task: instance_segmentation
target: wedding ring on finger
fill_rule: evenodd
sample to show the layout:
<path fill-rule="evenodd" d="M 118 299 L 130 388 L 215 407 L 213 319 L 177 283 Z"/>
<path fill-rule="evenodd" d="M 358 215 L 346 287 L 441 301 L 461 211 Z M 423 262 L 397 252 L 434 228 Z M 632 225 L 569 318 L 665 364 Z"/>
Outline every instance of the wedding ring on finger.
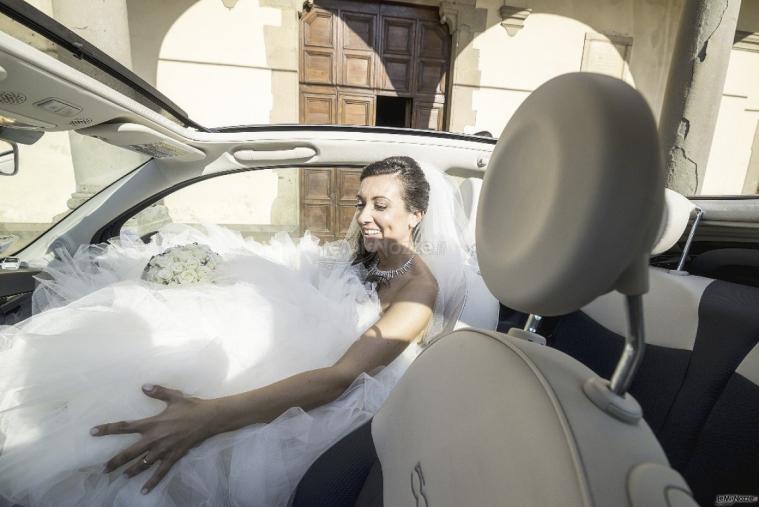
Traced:
<path fill-rule="evenodd" d="M 151 464 L 151 463 L 148 459 L 148 455 L 145 455 L 141 461 L 143 465 L 148 466 L 152 465 Z"/>

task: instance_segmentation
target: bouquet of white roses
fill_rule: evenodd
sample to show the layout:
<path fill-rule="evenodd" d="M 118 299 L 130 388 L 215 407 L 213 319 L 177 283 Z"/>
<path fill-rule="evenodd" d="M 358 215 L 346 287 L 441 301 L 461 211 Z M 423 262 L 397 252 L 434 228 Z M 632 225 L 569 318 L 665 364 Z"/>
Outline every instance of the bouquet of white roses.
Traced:
<path fill-rule="evenodd" d="M 160 254 L 153 256 L 147 264 L 141 277 L 146 281 L 165 285 L 174 286 L 182 284 L 200 283 L 212 281 L 212 276 L 221 258 L 207 246 L 196 243 L 182 245 L 169 248 Z"/>

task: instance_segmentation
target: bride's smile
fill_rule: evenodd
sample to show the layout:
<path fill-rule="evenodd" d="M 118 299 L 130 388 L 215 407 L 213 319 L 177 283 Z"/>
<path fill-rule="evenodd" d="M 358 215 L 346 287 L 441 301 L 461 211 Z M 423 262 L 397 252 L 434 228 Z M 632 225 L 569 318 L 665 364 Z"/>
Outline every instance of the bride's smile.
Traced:
<path fill-rule="evenodd" d="M 380 267 L 392 269 L 402 265 L 406 262 L 413 251 L 412 233 L 421 220 L 423 214 L 406 194 L 405 187 L 397 174 L 379 174 L 366 177 L 362 180 L 357 196 L 356 213 L 355 219 L 360 229 L 364 248 L 370 253 L 377 253 Z"/>

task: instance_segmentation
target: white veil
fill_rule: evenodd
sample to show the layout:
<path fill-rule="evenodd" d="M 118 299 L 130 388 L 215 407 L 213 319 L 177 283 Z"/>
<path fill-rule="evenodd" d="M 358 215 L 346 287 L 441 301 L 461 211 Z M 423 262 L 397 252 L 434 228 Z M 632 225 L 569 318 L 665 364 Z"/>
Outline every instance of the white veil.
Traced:
<path fill-rule="evenodd" d="M 414 247 L 417 253 L 431 270 L 438 284 L 438 294 L 433 312 L 433 318 L 422 341 L 422 346 L 441 333 L 452 330 L 460 314 L 466 297 L 467 287 L 465 268 L 476 265 L 476 258 L 470 250 L 466 241 L 467 221 L 459 191 L 446 177 L 442 172 L 431 167 L 422 165 L 425 177 L 430 186 L 428 208 L 415 236 Z M 347 240 L 352 245 L 351 250 L 355 254 L 360 236 L 359 227 L 354 220 L 349 230 Z"/>
<path fill-rule="evenodd" d="M 466 279 L 464 270 L 466 265 L 476 263 L 476 257 L 469 251 L 465 238 L 467 226 L 460 195 L 458 191 L 442 172 L 428 167 L 424 167 L 425 176 L 430 184 L 430 197 L 427 211 L 421 223 L 415 245 L 418 253 L 430 268 L 437 281 L 439 289 L 431 325 L 425 339 L 427 340 L 443 332 L 452 330 L 461 312 L 467 293 Z"/>

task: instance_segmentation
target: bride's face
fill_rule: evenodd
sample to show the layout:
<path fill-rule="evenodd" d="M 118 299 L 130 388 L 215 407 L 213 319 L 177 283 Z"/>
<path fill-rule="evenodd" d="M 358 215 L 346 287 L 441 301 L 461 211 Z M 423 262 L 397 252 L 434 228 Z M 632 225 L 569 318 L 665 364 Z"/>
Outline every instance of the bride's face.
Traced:
<path fill-rule="evenodd" d="M 357 208 L 356 219 L 361 231 L 364 246 L 368 252 L 383 251 L 387 253 L 392 252 L 394 246 L 411 247 L 411 234 L 414 227 L 421 219 L 421 214 L 409 212 L 402 196 L 402 184 L 396 175 L 389 174 L 366 177 L 361 183 L 357 197 Z"/>

